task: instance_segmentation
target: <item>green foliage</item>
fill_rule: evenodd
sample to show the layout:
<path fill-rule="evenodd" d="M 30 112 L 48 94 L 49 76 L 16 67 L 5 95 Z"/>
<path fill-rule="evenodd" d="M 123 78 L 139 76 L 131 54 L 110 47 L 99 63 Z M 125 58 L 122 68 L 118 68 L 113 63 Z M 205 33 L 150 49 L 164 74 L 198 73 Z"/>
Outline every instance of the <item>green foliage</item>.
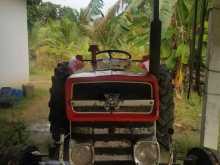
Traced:
<path fill-rule="evenodd" d="M 32 28 L 33 27 L 35 22 L 38 21 L 38 18 L 40 14 L 38 8 L 39 10 L 40 3 L 41 5 L 41 0 L 27 0 L 27 7 L 28 23 L 28 27 L 30 32 Z"/>
<path fill-rule="evenodd" d="M 175 141 L 174 145 L 177 152 L 178 153 L 183 153 L 180 155 L 185 155 L 189 149 L 193 148 L 194 147 L 199 147 L 200 143 L 200 134 L 202 107 L 202 102 L 201 97 L 196 94 L 197 93 L 192 93 L 192 97 L 188 100 L 186 95 L 181 100 L 177 99 L 175 101 L 176 106 L 175 117 L 175 128 L 174 141 Z"/>
<path fill-rule="evenodd" d="M 188 45 L 187 45 L 184 43 L 180 43 L 177 48 L 176 53 L 176 57 L 180 59 L 181 64 L 188 64 L 188 62 L 189 58 L 188 60 L 189 55 L 190 51 L 189 53 L 189 49 Z"/>
<path fill-rule="evenodd" d="M 42 0 L 28 0 L 27 3 L 28 19 L 28 23 L 29 31 L 31 32 L 32 29 L 35 24 L 35 23 L 40 22 L 43 26 L 43 24 L 47 24 L 49 20 L 58 20 L 64 18 L 62 17 L 66 17 L 68 18 L 72 21 L 77 21 L 79 14 L 77 11 L 77 10 L 67 7 L 62 7 L 59 5 L 54 4 L 50 2 L 42 2 Z"/>
<path fill-rule="evenodd" d="M 32 49 L 35 55 L 35 56 L 38 66 L 47 67 L 45 68 L 52 69 L 59 62 L 68 60 L 69 59 L 75 54 L 81 54 L 85 55 L 87 53 L 88 47 L 88 38 L 81 35 L 80 29 L 78 28 L 76 23 L 71 21 L 67 18 L 62 18 L 61 20 L 53 21 L 49 21 L 49 23 L 45 26 L 41 27 L 37 27 L 33 31 L 33 36 L 36 36 L 35 39 L 32 44 Z"/>
<path fill-rule="evenodd" d="M 1 130 L 0 131 L 0 156 L 2 151 L 3 153 L 5 148 L 6 150 L 9 146 L 10 147 L 17 145 L 26 144 L 27 141 L 28 143 L 28 137 L 29 135 L 27 130 L 26 127 L 23 122 L 18 121 L 14 122 L 12 122 L 1 120 L 0 123 Z"/>
<path fill-rule="evenodd" d="M 189 17 L 192 17 L 192 13 L 190 16 L 191 9 L 187 6 L 188 3 L 192 3 L 190 1 L 182 0 L 178 0 L 177 2 L 176 9 L 177 15 L 177 19 L 180 25 L 185 26 L 183 25 L 188 26 L 190 20 Z"/>
<path fill-rule="evenodd" d="M 25 145 L 28 145 L 29 139 L 29 133 L 26 128 L 26 127 L 23 123 L 23 122 L 18 121 L 14 122 L 10 122 L 3 120 L 1 120 L 0 123 L 1 130 L 0 131 L 0 164 L 19 164 L 19 161 L 21 157 L 21 152 Z"/>
<path fill-rule="evenodd" d="M 165 34 L 167 30 L 170 25 L 173 14 L 173 10 L 176 8 L 174 8 L 177 2 L 177 0 L 171 0 L 173 1 L 167 0 L 161 0 L 160 3 L 160 18 L 162 22 L 162 36 L 164 32 Z"/>
<path fill-rule="evenodd" d="M 38 12 L 37 17 L 33 20 L 31 15 L 27 16 L 32 18 L 29 19 L 34 21 L 34 25 L 29 32 L 29 40 L 30 56 L 31 60 L 35 60 L 38 66 L 49 69 L 53 68 L 57 63 L 64 60 L 68 60 L 72 55 L 79 54 L 87 54 L 88 47 L 89 41 L 88 37 L 84 35 L 83 27 L 85 23 L 88 23 L 87 20 L 88 15 L 84 17 L 85 13 L 80 13 L 73 9 L 66 7 L 61 7 L 60 5 L 56 5 L 48 2 L 44 3 L 41 2 L 36 4 L 30 4 L 30 7 L 36 7 Z M 95 7 L 94 3 L 92 7 Z"/>
<path fill-rule="evenodd" d="M 152 14 L 152 4 L 150 1 L 142 0 L 137 1 L 127 0 L 118 0 L 105 16 L 102 12 L 103 6 L 103 0 L 91 0 L 89 4 L 86 8 L 79 11 L 66 7 L 62 7 L 51 3 L 42 3 L 40 0 L 37 4 L 29 4 L 37 6 L 38 17 L 31 22 L 35 21 L 30 37 L 30 49 L 31 59 L 37 59 L 40 64 L 45 63 L 41 66 L 52 68 L 57 62 L 68 59 L 75 54 L 82 54 L 87 56 L 88 52 L 87 52 L 89 43 L 95 43 L 99 45 L 101 49 L 123 49 L 133 53 L 133 58 L 138 59 L 143 55 L 148 53 L 149 43 L 150 26 Z M 162 61 L 167 64 L 171 70 L 175 70 L 179 64 L 184 65 L 188 64 L 189 52 L 189 43 L 191 35 L 191 26 L 193 18 L 193 12 L 194 2 L 190 0 L 174 0 L 171 2 L 168 0 L 160 0 L 160 17 L 162 21 L 162 40 L 161 53 Z M 199 5 L 202 5 L 202 0 L 199 0 Z M 200 9 L 197 14 L 200 15 L 201 11 Z M 205 35 L 203 39 L 207 39 L 207 35 Z"/>
<path fill-rule="evenodd" d="M 62 7 L 61 9 L 60 7 L 59 15 L 61 18 L 64 17 L 68 18 L 70 21 L 77 22 L 79 18 L 79 14 L 78 11 L 69 7 Z"/>
<path fill-rule="evenodd" d="M 133 58 L 137 58 L 141 55 L 146 54 L 148 47 L 147 45 L 149 36 L 149 27 L 151 12 L 150 7 L 150 3 L 143 0 L 139 1 L 135 1 L 119 0 L 109 11 L 105 17 L 100 19 L 95 22 L 92 28 L 93 32 L 93 37 L 91 37 L 93 41 L 100 44 L 102 48 L 106 49 L 125 49 L 133 54 Z"/>
<path fill-rule="evenodd" d="M 104 5 L 104 4 L 103 0 L 91 0 L 89 4 L 85 10 L 85 12 L 88 14 L 86 15 L 92 18 L 94 16 L 103 15 L 102 13 L 102 9 Z"/>
<path fill-rule="evenodd" d="M 60 14 L 61 6 L 59 5 L 54 4 L 50 2 L 44 2 L 46 3 L 42 3 L 39 7 L 39 13 L 40 13 L 39 17 L 39 21 L 41 21 L 45 23 L 46 22 L 51 19 L 55 20 L 60 18 Z"/>

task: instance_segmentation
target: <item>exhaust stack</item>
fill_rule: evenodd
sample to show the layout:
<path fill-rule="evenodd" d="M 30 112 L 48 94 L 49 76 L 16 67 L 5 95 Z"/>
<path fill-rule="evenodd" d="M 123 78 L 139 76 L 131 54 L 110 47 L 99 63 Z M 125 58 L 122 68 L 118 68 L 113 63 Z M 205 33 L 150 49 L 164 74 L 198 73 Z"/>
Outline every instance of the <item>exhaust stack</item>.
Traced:
<path fill-rule="evenodd" d="M 153 18 L 151 23 L 150 40 L 150 72 L 157 76 L 157 78 L 159 73 L 160 59 L 160 55 L 161 37 L 161 22 L 159 18 L 159 0 L 152 0 L 153 8 Z"/>

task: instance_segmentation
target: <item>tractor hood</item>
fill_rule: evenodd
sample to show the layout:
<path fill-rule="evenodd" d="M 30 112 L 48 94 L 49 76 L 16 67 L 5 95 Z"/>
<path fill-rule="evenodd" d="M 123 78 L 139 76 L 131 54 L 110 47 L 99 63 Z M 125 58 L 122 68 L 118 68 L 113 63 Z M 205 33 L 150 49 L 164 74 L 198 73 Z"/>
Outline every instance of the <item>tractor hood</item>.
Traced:
<path fill-rule="evenodd" d="M 86 78 L 87 76 L 87 78 L 91 77 L 89 78 L 95 77 L 110 76 L 122 76 L 141 77 L 145 76 L 145 74 L 144 73 L 140 73 L 138 74 L 130 72 L 122 71 L 115 71 L 109 70 L 107 71 L 96 71 L 90 72 L 76 73 L 70 76 L 70 78 Z"/>

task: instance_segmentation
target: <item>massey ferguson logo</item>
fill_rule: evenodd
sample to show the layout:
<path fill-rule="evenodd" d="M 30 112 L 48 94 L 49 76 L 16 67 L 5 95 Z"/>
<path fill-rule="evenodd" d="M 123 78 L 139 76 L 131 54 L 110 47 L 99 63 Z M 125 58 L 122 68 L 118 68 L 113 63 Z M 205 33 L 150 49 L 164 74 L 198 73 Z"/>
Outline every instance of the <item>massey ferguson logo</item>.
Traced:
<path fill-rule="evenodd" d="M 119 96 L 120 98 L 120 94 L 106 94 L 104 95 L 106 100 L 105 99 L 105 103 L 104 107 L 106 111 L 115 111 L 119 109 L 120 107 L 119 105 L 120 101 Z"/>

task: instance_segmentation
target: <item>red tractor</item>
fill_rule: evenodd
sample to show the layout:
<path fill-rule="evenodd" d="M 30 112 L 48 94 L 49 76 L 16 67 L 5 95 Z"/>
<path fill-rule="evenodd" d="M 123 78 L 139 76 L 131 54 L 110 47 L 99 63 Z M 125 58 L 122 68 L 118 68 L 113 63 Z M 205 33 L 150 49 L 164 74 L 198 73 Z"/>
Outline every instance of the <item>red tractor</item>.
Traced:
<path fill-rule="evenodd" d="M 118 50 L 109 50 L 99 51 L 96 45 L 90 45 L 91 57 L 91 67 L 87 71 L 71 74 L 68 71 L 68 63 L 60 63 L 55 70 L 55 74 L 52 78 L 51 98 L 49 104 L 51 110 L 49 118 L 51 126 L 51 131 L 55 144 L 56 151 L 55 157 L 61 160 L 66 160 L 76 165 L 88 165 L 92 164 L 103 165 L 113 164 L 128 165 L 132 164 L 149 165 L 158 164 L 160 161 L 161 147 L 169 151 L 168 159 L 165 163 L 173 164 L 172 143 L 172 139 L 174 115 L 173 87 L 171 83 L 171 77 L 169 72 L 165 67 L 160 65 L 160 43 L 161 23 L 159 19 L 159 3 L 154 3 L 154 18 L 151 25 L 150 68 L 150 72 L 139 72 L 134 73 L 132 70 L 134 64 L 142 61 L 132 59 L 132 55 L 126 51 Z"/>
<path fill-rule="evenodd" d="M 55 74 L 52 78 L 52 87 L 50 91 L 51 95 L 49 104 L 50 110 L 49 119 L 51 126 L 51 132 L 54 142 L 53 153 L 51 157 L 62 162 L 66 161 L 70 164 L 79 165 L 155 165 L 162 164 L 173 165 L 175 160 L 172 148 L 172 141 L 174 113 L 173 88 L 169 71 L 162 65 L 160 65 L 160 52 L 161 22 L 159 19 L 159 0 L 154 0 L 153 11 L 153 20 L 151 24 L 150 51 L 150 68 L 149 72 L 143 71 L 138 72 L 136 68 L 135 73 L 133 65 L 144 61 L 132 59 L 132 55 L 126 51 L 118 50 L 109 50 L 99 51 L 96 45 L 90 45 L 91 59 L 85 61 L 90 62 L 91 66 L 87 65 L 85 70 L 72 74 L 68 72 L 68 62 L 60 63 L 55 70 Z M 193 161 L 190 154 L 186 160 L 190 165 Z M 201 161 L 194 165 L 201 164 Z"/>
<path fill-rule="evenodd" d="M 110 163 L 127 165 L 137 163 L 157 164 L 160 156 L 160 142 L 167 150 L 171 149 L 171 140 L 174 104 L 173 99 L 173 89 L 169 72 L 161 65 L 159 72 L 159 80 L 151 73 L 145 71 L 138 73 L 132 73 L 132 57 L 128 52 L 117 50 L 93 51 L 97 50 L 95 45 L 91 46 L 92 56 L 92 67 L 90 71 L 85 71 L 69 75 L 67 71 L 67 63 L 60 64 L 55 70 L 55 75 L 53 78 L 53 85 L 51 89 L 50 112 L 51 131 L 53 138 L 59 145 L 61 141 L 61 135 L 65 136 L 66 140 L 64 140 L 63 147 L 64 160 L 72 158 L 73 162 L 78 165 L 97 164 L 101 164 L 105 165 Z M 69 155 L 70 148 L 72 155 Z"/>

